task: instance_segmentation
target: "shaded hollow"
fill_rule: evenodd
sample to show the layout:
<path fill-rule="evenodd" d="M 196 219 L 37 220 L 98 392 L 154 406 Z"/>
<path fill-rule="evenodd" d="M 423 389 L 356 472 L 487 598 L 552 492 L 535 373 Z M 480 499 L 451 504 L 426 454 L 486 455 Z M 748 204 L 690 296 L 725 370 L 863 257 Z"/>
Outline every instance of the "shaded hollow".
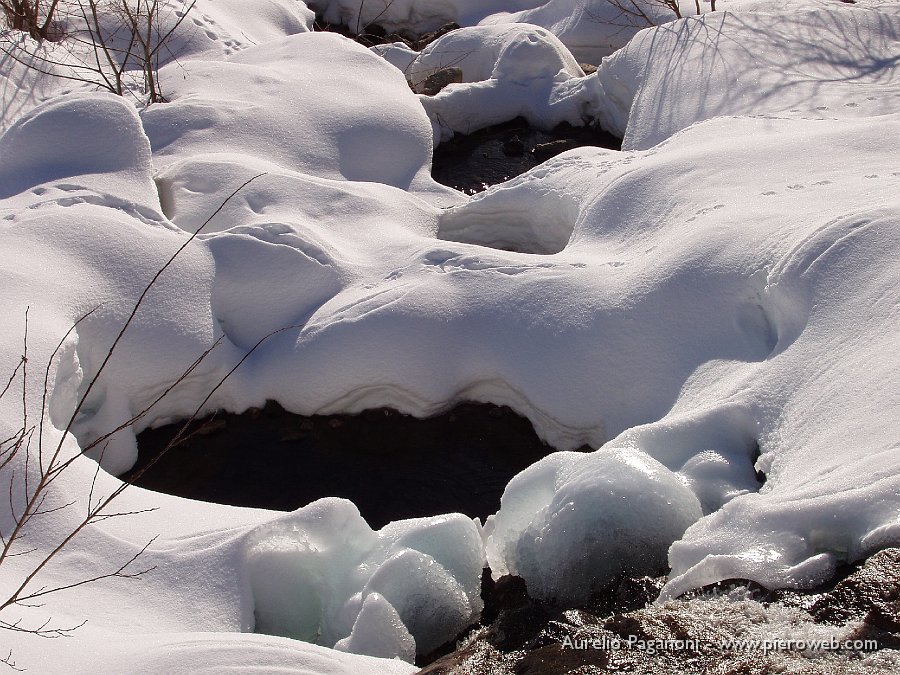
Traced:
<path fill-rule="evenodd" d="M 558 154 L 578 147 L 591 146 L 621 150 L 621 140 L 596 126 L 574 127 L 564 122 L 548 132 L 530 126 L 524 118 L 517 118 L 512 121 L 486 128 L 467 135 L 457 134 L 450 140 L 440 143 L 434 150 L 432 176 L 438 182 L 468 194 L 474 194 L 496 184 L 504 182 L 529 170 Z"/>
<path fill-rule="evenodd" d="M 518 472 L 555 450 L 540 440 L 529 421 L 506 407 L 468 402 L 431 418 L 419 419 L 387 409 L 369 410 L 357 415 L 302 416 L 288 412 L 272 401 L 263 410 L 255 409 L 239 415 L 223 413 L 194 424 L 190 439 L 167 452 L 134 483 L 151 490 L 208 502 L 291 511 L 324 496 L 346 497 L 354 502 L 374 529 L 394 520 L 455 512 L 483 518 L 498 511 L 504 485 Z M 174 437 L 181 425 L 173 424 L 144 431 L 138 435 L 139 460 L 123 481 L 135 476 Z"/>

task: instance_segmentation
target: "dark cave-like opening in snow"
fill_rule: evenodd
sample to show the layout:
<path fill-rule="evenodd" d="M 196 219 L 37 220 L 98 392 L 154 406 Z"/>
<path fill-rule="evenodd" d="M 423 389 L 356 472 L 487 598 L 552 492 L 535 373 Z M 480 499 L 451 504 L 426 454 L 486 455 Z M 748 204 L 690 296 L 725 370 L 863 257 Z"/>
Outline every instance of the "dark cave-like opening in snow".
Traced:
<path fill-rule="evenodd" d="M 550 130 L 544 131 L 531 126 L 525 119 L 520 117 L 505 123 L 479 130 L 467 135 L 458 134 L 448 141 L 441 142 L 434 150 L 432 172 L 432 177 L 438 182 L 468 194 L 476 193 L 520 175 L 562 152 L 579 147 L 591 146 L 620 150 L 623 141 L 597 126 L 574 127 L 565 122 Z"/>
<path fill-rule="evenodd" d="M 389 409 L 373 409 L 354 415 L 296 415 L 271 402 L 262 409 L 254 409 L 241 414 L 219 414 L 193 424 L 188 440 L 165 453 L 139 477 L 138 473 L 152 462 L 183 425 L 178 423 L 147 430 L 138 435 L 139 459 L 134 468 L 121 478 L 147 489 L 208 502 L 290 511 L 323 497 L 343 497 L 352 500 L 372 527 L 377 529 L 394 520 L 456 512 L 482 518 L 497 512 L 504 487 L 515 474 L 555 450 L 539 439 L 530 422 L 507 407 L 467 402 L 439 415 L 421 420 Z"/>

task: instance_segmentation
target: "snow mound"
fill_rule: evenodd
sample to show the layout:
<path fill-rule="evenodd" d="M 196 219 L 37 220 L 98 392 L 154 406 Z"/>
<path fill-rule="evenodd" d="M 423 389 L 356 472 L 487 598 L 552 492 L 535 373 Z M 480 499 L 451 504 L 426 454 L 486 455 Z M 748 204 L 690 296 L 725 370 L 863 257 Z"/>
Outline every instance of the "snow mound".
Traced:
<path fill-rule="evenodd" d="M 412 660 L 416 653 L 429 653 L 476 620 L 482 608 L 480 585 L 484 556 L 479 529 L 473 521 L 459 514 L 394 522 L 378 532 L 372 532 L 350 501 L 326 498 L 261 527 L 247 535 L 245 568 L 254 601 L 255 631 L 286 636 L 373 656 Z"/>
<path fill-rule="evenodd" d="M 443 68 L 454 67 L 461 69 L 464 84 L 490 79 L 503 79 L 525 86 L 533 79 L 554 78 L 562 72 L 572 77 L 582 77 L 584 73 L 563 45 L 549 31 L 533 26 L 514 24 L 509 25 L 463 28 L 448 33 L 425 48 L 405 71 L 407 78 L 415 88 L 428 77 Z"/>
<path fill-rule="evenodd" d="M 247 49 L 222 61 L 193 60 L 187 74 L 175 63 L 160 72 L 160 82 L 173 102 L 148 108 L 142 117 L 157 163 L 162 166 L 176 158 L 223 151 L 264 159 L 283 168 L 327 178 L 377 182 L 405 189 L 430 186 L 431 126 L 401 74 L 363 47 L 332 33 L 305 33 Z M 343 93 L 349 90 L 356 92 L 352 100 Z"/>
<path fill-rule="evenodd" d="M 673 20 L 677 17 L 672 10 L 658 2 L 647 0 L 551 0 L 541 3 L 530 3 L 532 7 L 518 11 L 496 13 L 482 20 L 481 24 L 526 23 L 544 27 L 557 36 L 580 62 L 598 64 L 602 58 L 625 46 L 637 32 L 649 26 L 662 24 Z"/>
<path fill-rule="evenodd" d="M 586 602 L 592 593 L 622 574 L 638 576 L 658 574 L 666 569 L 666 552 L 702 514 L 697 498 L 677 476 L 648 455 L 638 450 L 621 448 L 605 448 L 591 454 L 555 453 L 531 466 L 511 480 L 503 494 L 500 511 L 486 522 L 488 561 L 494 575 L 515 574 L 524 578 L 532 595 L 540 599 L 553 600 L 566 606 Z"/>
<path fill-rule="evenodd" d="M 591 117 L 591 112 L 596 105 L 598 87 L 595 79 L 585 77 L 581 68 L 563 44 L 550 32 L 540 27 L 524 25 L 498 25 L 464 28 L 448 33 L 430 45 L 420 55 L 403 65 L 403 55 L 396 47 L 374 48 L 393 63 L 402 67 L 410 83 L 417 91 L 428 77 L 442 68 L 454 67 L 462 69 L 463 83 L 448 85 L 435 96 L 421 96 L 421 101 L 439 134 L 435 137 L 446 140 L 456 133 L 467 133 L 521 116 L 539 128 L 551 128 L 564 121 L 582 127 Z"/>
<path fill-rule="evenodd" d="M 521 85 L 503 76 L 449 87 L 434 102 L 470 96 L 472 123 L 532 111 L 537 122 L 551 123 L 548 107 L 575 121 L 605 115 L 629 135 L 630 151 L 573 150 L 471 200 L 439 188 L 427 177 L 433 126 L 400 72 L 371 53 L 335 36 L 303 34 L 250 48 L 219 63 L 192 57 L 162 73 L 176 100 L 142 111 L 143 132 L 131 107 L 104 95 L 75 95 L 45 104 L 0 138 L 1 305 L 11 319 L 0 324 L 0 359 L 10 373 L 21 360 L 24 310 L 29 312 L 29 420 L 39 420 L 44 400 L 38 378 L 58 340 L 81 314 L 100 306 L 66 341 L 50 368 L 46 437 L 57 438 L 145 285 L 194 230 L 220 209 L 203 233 L 159 279 L 71 428 L 82 447 L 142 411 L 220 338 L 221 346 L 132 429 L 123 429 L 102 452 L 104 468 L 122 472 L 134 458 L 134 430 L 190 414 L 259 337 L 286 322 L 286 330 L 264 344 L 214 393 L 205 408 L 241 411 L 271 399 L 298 413 L 356 412 L 381 405 L 424 416 L 466 399 L 508 405 L 530 418 L 540 436 L 561 450 L 610 444 L 595 453 L 554 455 L 514 479 L 488 532 L 492 565 L 524 574 L 543 597 L 579 597 L 625 562 L 634 567 L 670 564 L 669 596 L 732 576 L 772 586 L 815 586 L 839 565 L 900 541 L 897 357 L 900 116 L 889 107 L 896 98 L 896 7 L 836 8 L 816 14 L 727 14 L 682 21 L 640 34 L 596 76 L 576 77 L 564 69 Z M 284 641 L 255 635 L 192 640 L 197 631 L 264 630 L 405 659 L 451 638 L 477 614 L 483 543 L 476 524 L 458 515 L 400 522 L 373 533 L 350 504 L 330 499 L 289 515 L 195 503 L 136 489 L 125 491 L 115 509 L 140 514 L 91 526 L 34 583 L 68 589 L 21 613 L 31 626 L 53 619 L 91 627 L 72 643 L 108 655 L 133 635 L 187 633 L 143 645 L 193 665 L 230 640 L 255 654 Z M 79 520 L 97 475 L 95 496 L 120 484 L 89 461 L 71 436 L 63 444 L 73 463 L 53 484 L 61 510 L 49 510 L 26 544 L 39 552 L 6 559 L 3 584 L 28 573 L 30 560 L 56 546 Z M 150 567 L 137 594 L 129 583 L 78 584 L 115 568 L 161 532 L 145 554 Z M 307 654 L 312 668 L 370 672 L 384 663 L 297 645 L 283 659 Z M 39 649 L 17 634 L 9 642 L 49 672 L 66 662 L 64 641 Z M 22 401 L 14 387 L 0 402 L 0 438 L 22 427 Z M 625 548 L 622 526 L 632 527 L 646 559 Z M 7 465 L 19 476 L 27 463 L 23 451 Z M 347 99 L 349 86 L 365 93 L 368 103 Z M 257 174 L 263 174 L 223 205 L 225 198 Z M 603 548 L 624 551 L 611 562 Z"/>
<path fill-rule="evenodd" d="M 139 203 L 146 203 L 148 195 L 155 195 L 156 190 L 151 179 L 151 156 L 150 147 L 134 108 L 118 96 L 98 94 L 75 94 L 52 100 L 38 106 L 10 127 L 0 138 L 0 199 L 5 199 L 29 189 L 53 182 L 65 182 L 67 191 L 73 192 L 87 185 L 102 184 L 120 199 L 131 199 Z"/>
<path fill-rule="evenodd" d="M 623 149 L 648 149 L 697 122 L 717 116 L 754 115 L 815 119 L 843 119 L 868 118 L 896 112 L 900 82 L 895 56 L 900 48 L 900 8 L 885 5 L 877 11 L 851 6 L 831 6 L 827 11 L 820 9 L 772 13 L 716 12 L 640 32 L 627 46 L 603 62 L 597 74 L 603 89 L 600 123 L 617 136 L 624 136 Z"/>

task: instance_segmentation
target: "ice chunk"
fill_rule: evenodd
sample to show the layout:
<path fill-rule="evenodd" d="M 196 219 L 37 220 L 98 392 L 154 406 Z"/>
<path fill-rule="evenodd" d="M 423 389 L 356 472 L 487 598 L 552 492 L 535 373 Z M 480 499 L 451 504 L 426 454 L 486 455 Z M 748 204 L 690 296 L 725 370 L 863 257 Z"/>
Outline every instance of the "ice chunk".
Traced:
<path fill-rule="evenodd" d="M 579 453 L 556 453 L 527 469 L 511 481 L 503 496 L 501 508 L 490 524 L 487 558 L 495 575 L 507 572 L 522 576 L 535 597 L 566 603 L 575 603 L 587 600 L 591 592 L 622 573 L 637 575 L 665 572 L 667 550 L 702 513 L 698 500 L 676 475 L 645 453 L 635 449 L 611 448 L 584 455 Z"/>
<path fill-rule="evenodd" d="M 370 529 L 351 502 L 335 498 L 320 500 L 248 535 L 245 572 L 253 596 L 256 631 L 297 638 L 364 654 L 412 659 L 417 651 L 425 654 L 449 640 L 476 619 L 481 610 L 480 579 L 484 558 L 480 533 L 473 521 L 459 514 L 394 522 L 377 533 Z"/>
<path fill-rule="evenodd" d="M 394 607 L 379 593 L 372 593 L 367 596 L 357 617 L 350 636 L 335 643 L 335 649 L 352 653 L 387 658 L 398 658 L 411 663 L 415 658 L 416 644 Z"/>

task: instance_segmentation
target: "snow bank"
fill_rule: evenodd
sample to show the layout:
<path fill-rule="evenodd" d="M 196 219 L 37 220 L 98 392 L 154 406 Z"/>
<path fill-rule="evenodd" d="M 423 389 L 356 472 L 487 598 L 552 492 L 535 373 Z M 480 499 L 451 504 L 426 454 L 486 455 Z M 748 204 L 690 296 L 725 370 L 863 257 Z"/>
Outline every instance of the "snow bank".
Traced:
<path fill-rule="evenodd" d="M 406 70 L 407 78 L 414 87 L 442 68 L 455 67 L 462 71 L 463 82 L 477 82 L 489 79 L 505 79 L 513 83 L 526 86 L 534 79 L 553 78 L 562 74 L 579 78 L 585 74 L 565 47 L 548 31 L 533 26 L 513 25 L 465 28 L 448 33 L 424 49 Z"/>
<path fill-rule="evenodd" d="M 17 642 L 14 658 L 19 666 L 38 663 L 47 666 L 46 671 L 53 672 L 63 663 L 66 671 L 77 675 L 132 673 L 158 673 L 162 675 L 218 675 L 229 672 L 238 672 L 253 675 L 269 675 L 273 673 L 289 673 L 299 675 L 410 675 L 418 670 L 415 666 L 396 659 L 373 659 L 288 639 L 253 634 L 196 632 L 187 630 L 179 633 L 140 632 L 112 639 L 106 634 L 80 635 L 75 639 L 49 641 L 38 638 Z M 85 627 L 78 632 L 90 631 Z"/>
<path fill-rule="evenodd" d="M 694 123 L 717 116 L 758 115 L 811 119 L 845 119 L 868 118 L 895 112 L 900 88 L 895 58 L 900 42 L 900 12 L 895 5 L 874 9 L 850 7 L 771 13 L 718 12 L 689 18 L 661 27 L 642 31 L 624 48 L 603 62 L 597 75 L 603 87 L 604 106 L 600 114 L 601 125 L 624 138 L 624 149 L 648 149 Z"/>
<path fill-rule="evenodd" d="M 477 619 L 481 610 L 480 583 L 484 558 L 480 534 L 474 522 L 460 514 L 395 522 L 376 533 L 369 528 L 352 502 L 326 498 L 253 531 L 248 537 L 246 567 L 254 603 L 255 628 L 259 632 L 287 636 L 361 654 L 412 661 L 416 653 L 428 653 L 454 637 Z"/>

